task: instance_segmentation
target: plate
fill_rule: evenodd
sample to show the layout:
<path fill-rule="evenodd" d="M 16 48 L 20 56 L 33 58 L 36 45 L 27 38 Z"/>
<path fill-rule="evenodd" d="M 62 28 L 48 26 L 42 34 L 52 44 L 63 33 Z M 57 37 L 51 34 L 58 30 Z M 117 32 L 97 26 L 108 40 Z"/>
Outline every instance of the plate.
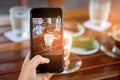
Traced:
<path fill-rule="evenodd" d="M 82 48 L 72 47 L 71 52 L 77 54 L 84 55 L 88 55 L 96 53 L 99 49 L 100 47 L 100 43 L 99 45 L 98 41 L 94 40 L 93 45 L 94 45 L 94 49 L 90 50 L 88 50 L 84 48 Z"/>
<path fill-rule="evenodd" d="M 78 32 L 74 32 L 67 30 L 64 31 L 66 32 L 71 36 L 76 36 L 84 34 L 85 30 L 85 29 L 82 25 L 78 23 L 77 26 Z"/>
<path fill-rule="evenodd" d="M 108 22 L 103 23 L 101 26 L 93 25 L 90 20 L 89 20 L 85 22 L 84 21 L 83 26 L 89 29 L 94 30 L 100 32 L 104 31 L 111 27 L 112 23 Z"/>
<path fill-rule="evenodd" d="M 7 31 L 9 32 L 5 32 L 4 35 L 4 36 L 13 42 L 17 42 L 15 43 L 20 42 L 27 40 L 31 39 L 30 38 L 29 35 L 24 37 L 19 37 L 14 35 L 12 31 Z"/>
<path fill-rule="evenodd" d="M 102 46 L 100 47 L 103 52 L 108 56 L 113 57 L 111 58 L 115 58 L 119 57 L 115 54 L 114 53 L 112 50 L 114 47 L 114 45 L 111 49 L 107 48 L 108 47 L 104 45 L 100 45 Z"/>
<path fill-rule="evenodd" d="M 81 68 L 82 64 L 82 60 L 80 59 L 78 55 L 74 54 L 71 53 L 69 58 L 70 62 L 70 64 L 66 67 L 65 67 L 63 72 L 59 74 L 69 74 L 77 71 Z"/>
<path fill-rule="evenodd" d="M 54 29 L 48 29 L 47 32 L 50 33 L 54 33 L 55 32 Z"/>

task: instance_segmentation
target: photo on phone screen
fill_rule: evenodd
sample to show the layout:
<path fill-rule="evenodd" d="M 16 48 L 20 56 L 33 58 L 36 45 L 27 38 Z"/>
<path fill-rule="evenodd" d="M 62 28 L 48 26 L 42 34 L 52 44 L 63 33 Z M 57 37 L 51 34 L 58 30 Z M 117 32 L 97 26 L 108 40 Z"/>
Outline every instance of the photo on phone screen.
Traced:
<path fill-rule="evenodd" d="M 31 11 L 31 39 L 32 39 L 31 42 L 31 54 L 33 58 L 36 55 L 41 55 L 45 57 L 48 57 L 50 59 L 50 63 L 48 64 L 39 65 L 37 68 L 37 71 L 40 72 L 59 72 L 63 71 L 63 51 L 64 53 L 63 48 L 63 35 L 62 22 L 62 18 L 61 14 L 62 15 L 61 11 L 57 14 L 56 12 L 54 16 L 51 16 L 54 14 L 52 14 L 56 8 L 49 8 L 45 9 L 35 9 L 36 11 L 34 12 L 34 8 L 32 13 Z M 47 11 L 48 14 L 47 15 L 45 11 Z M 36 14 L 35 12 L 36 12 L 38 13 Z"/>

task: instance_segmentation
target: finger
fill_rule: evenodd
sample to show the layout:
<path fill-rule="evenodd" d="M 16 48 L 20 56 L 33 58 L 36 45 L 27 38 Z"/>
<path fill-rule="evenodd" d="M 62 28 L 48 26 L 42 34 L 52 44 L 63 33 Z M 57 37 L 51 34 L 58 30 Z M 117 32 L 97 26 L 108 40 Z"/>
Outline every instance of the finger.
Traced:
<path fill-rule="evenodd" d="M 30 52 L 26 54 L 28 55 L 26 56 L 24 61 L 23 63 L 23 66 L 27 64 L 30 60 Z"/>
<path fill-rule="evenodd" d="M 64 46 L 68 44 L 67 43 L 69 42 L 69 39 L 68 38 L 64 38 Z"/>
<path fill-rule="evenodd" d="M 37 74 L 37 80 L 40 79 L 40 80 L 45 79 L 43 80 L 48 80 L 56 73 L 45 73 L 43 74 Z M 42 78 L 41 79 L 41 77 L 42 77 Z"/>
<path fill-rule="evenodd" d="M 49 79 L 56 73 L 46 73 L 47 78 Z"/>
<path fill-rule="evenodd" d="M 39 55 L 36 55 L 36 56 L 31 59 L 33 60 L 30 60 L 29 65 L 32 67 L 30 68 L 35 68 L 36 70 L 36 67 L 40 64 L 49 63 L 51 61 L 47 58 L 45 58 Z"/>
<path fill-rule="evenodd" d="M 67 49 L 65 49 L 64 52 L 64 57 L 68 55 L 69 55 L 70 51 Z"/>
<path fill-rule="evenodd" d="M 66 68 L 68 65 L 69 67 L 70 61 L 69 60 L 65 60 L 64 64 Z"/>

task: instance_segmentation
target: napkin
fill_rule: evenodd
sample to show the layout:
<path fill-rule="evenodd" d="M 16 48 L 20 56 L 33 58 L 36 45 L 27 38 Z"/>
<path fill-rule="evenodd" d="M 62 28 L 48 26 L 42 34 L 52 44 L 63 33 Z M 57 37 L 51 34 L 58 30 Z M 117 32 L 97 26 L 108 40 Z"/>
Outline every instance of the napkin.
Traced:
<path fill-rule="evenodd" d="M 84 27 L 86 27 L 86 28 L 94 30 L 100 32 L 104 31 L 110 27 L 111 25 L 111 23 L 109 22 L 104 23 L 104 25 L 100 26 L 96 26 L 91 23 L 90 21 L 87 21 L 83 23 Z"/>
<path fill-rule="evenodd" d="M 9 32 L 5 32 L 4 35 L 4 36 L 13 42 L 21 42 L 29 39 L 30 38 L 29 34 L 27 37 L 19 37 L 15 35 L 14 35 L 12 31 L 7 31 Z"/>

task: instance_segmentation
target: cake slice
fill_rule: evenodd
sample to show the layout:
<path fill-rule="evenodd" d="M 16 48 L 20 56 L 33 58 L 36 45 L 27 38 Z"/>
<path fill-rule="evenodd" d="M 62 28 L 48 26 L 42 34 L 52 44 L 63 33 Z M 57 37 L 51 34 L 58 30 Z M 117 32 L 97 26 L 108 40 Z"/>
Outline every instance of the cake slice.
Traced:
<path fill-rule="evenodd" d="M 74 39 L 73 40 L 72 47 L 84 48 L 88 50 L 90 50 L 94 48 L 94 44 L 93 46 L 94 42 L 93 44 L 94 38 L 92 37 L 80 36 L 76 36 L 72 38 Z"/>

